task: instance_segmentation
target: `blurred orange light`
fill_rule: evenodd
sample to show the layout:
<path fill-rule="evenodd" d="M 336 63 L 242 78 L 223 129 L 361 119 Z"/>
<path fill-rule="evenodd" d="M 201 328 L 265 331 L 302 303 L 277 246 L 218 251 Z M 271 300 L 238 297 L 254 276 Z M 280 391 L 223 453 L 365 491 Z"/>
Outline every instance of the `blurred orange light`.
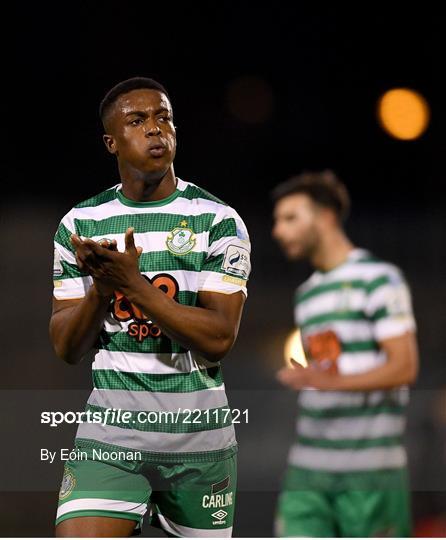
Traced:
<path fill-rule="evenodd" d="M 426 129 L 428 125 L 430 117 L 430 111 L 428 103 L 421 94 L 413 90 L 406 88 L 396 88 L 386 92 L 380 99 L 378 105 L 378 114 L 381 125 L 387 133 L 395 138 L 402 140 L 412 140 L 421 136 Z"/>
<path fill-rule="evenodd" d="M 307 367 L 308 363 L 306 359 L 302 344 L 300 330 L 295 330 L 287 337 L 284 348 L 284 352 L 285 362 L 288 367 L 294 367 L 291 361 L 291 357 L 304 367 Z"/>

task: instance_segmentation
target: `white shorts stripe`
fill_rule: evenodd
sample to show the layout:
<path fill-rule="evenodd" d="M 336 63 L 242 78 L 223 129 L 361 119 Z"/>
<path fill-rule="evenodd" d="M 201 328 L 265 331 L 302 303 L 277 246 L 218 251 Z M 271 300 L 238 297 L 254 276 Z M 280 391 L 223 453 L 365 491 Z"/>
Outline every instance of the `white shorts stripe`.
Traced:
<path fill-rule="evenodd" d="M 232 526 L 224 529 L 198 529 L 176 524 L 175 522 L 158 513 L 157 515 L 162 526 L 165 531 L 180 537 L 201 538 L 220 538 L 224 537 L 228 538 L 232 537 Z"/>
<path fill-rule="evenodd" d="M 101 510 L 115 512 L 124 512 L 137 514 L 139 516 L 143 516 L 148 508 L 146 503 L 133 502 L 118 500 L 98 498 L 81 498 L 65 502 L 58 507 L 57 514 L 57 519 L 65 514 L 76 511 Z M 138 521 L 137 515 L 135 518 Z"/>

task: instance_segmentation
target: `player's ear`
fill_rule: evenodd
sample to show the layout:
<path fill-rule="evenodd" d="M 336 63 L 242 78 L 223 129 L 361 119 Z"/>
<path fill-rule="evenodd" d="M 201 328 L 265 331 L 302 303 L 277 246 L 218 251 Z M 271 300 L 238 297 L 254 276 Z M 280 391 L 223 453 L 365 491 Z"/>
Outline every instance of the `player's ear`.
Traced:
<path fill-rule="evenodd" d="M 337 215 L 332 209 L 326 208 L 324 209 L 323 210 L 323 214 L 325 222 L 327 223 L 330 228 L 336 227 L 339 225 L 339 221 Z"/>
<path fill-rule="evenodd" d="M 117 154 L 116 142 L 113 136 L 108 134 L 104 134 L 103 137 L 103 141 L 108 151 L 112 154 Z"/>

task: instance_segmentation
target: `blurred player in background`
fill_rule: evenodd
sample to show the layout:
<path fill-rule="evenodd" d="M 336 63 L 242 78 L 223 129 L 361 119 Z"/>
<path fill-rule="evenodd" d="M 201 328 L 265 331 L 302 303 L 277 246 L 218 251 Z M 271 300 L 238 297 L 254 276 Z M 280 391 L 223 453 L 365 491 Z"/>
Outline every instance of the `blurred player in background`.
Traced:
<path fill-rule="evenodd" d="M 296 440 L 289 453 L 289 464 L 282 492 L 279 499 L 276 532 L 277 536 L 340 537 L 375 536 L 409 536 L 411 531 L 409 492 L 403 436 L 405 424 L 404 411 L 408 396 L 408 385 L 415 381 L 418 368 L 418 356 L 414 321 L 409 290 L 401 271 L 394 265 L 379 259 L 366 250 L 354 246 L 342 229 L 349 210 L 349 196 L 345 187 L 332 172 L 328 171 L 304 173 L 277 186 L 272 195 L 275 204 L 273 236 L 290 260 L 307 259 L 316 271 L 295 292 L 295 322 L 301 332 L 304 348 L 309 365 L 283 368 L 278 374 L 279 381 L 287 387 L 299 391 L 299 415 Z"/>
<path fill-rule="evenodd" d="M 152 79 L 134 78 L 118 84 L 108 92 L 100 106 L 106 148 L 117 158 L 121 183 L 77 205 L 63 218 L 55 236 L 54 295 L 50 332 L 57 356 L 74 365 L 93 349 L 98 350 L 93 364 L 93 389 L 85 411 L 101 415 L 101 423 L 86 422 L 79 425 L 75 442 L 80 458 L 67 461 L 60 491 L 56 527 L 57 536 L 129 536 L 141 530 L 142 519 L 147 510 L 151 523 L 162 528 L 168 535 L 185 537 L 231 536 L 236 490 L 236 440 L 219 364 L 236 339 L 245 298 L 250 266 L 250 244 L 245 225 L 235 210 L 200 187 L 175 176 L 173 165 L 176 149 L 176 134 L 170 100 L 164 87 Z"/>

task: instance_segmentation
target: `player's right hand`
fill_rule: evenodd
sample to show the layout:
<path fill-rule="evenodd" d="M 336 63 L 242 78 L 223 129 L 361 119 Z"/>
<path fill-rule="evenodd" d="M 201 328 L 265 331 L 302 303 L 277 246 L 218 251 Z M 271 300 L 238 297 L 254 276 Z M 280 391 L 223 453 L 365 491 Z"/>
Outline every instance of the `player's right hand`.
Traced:
<path fill-rule="evenodd" d="M 95 290 L 102 296 L 112 296 L 114 291 L 113 287 L 102 280 L 96 275 L 95 269 L 99 262 L 96 255 L 92 250 L 78 235 L 72 234 L 70 239 L 72 244 L 75 249 L 75 255 L 77 264 L 80 269 L 89 273 L 93 278 Z M 110 240 L 106 239 L 103 239 L 97 242 L 100 246 L 111 251 L 117 251 L 117 243 L 115 239 Z"/>

